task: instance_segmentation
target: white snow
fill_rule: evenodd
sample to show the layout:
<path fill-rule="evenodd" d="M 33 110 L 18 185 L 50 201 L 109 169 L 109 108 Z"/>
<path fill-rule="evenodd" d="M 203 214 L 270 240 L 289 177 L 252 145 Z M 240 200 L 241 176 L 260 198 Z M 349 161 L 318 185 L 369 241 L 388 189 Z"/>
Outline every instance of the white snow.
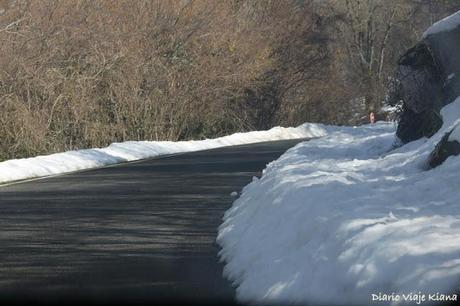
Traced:
<path fill-rule="evenodd" d="M 450 157 L 439 167 L 427 171 L 427 157 L 445 133 L 460 122 L 460 98 L 442 110 L 444 125 L 431 139 L 422 139 L 393 150 L 392 145 L 395 140 L 394 125 L 383 123 L 355 128 L 348 127 L 340 128 L 324 137 L 299 144 L 268 165 L 261 178 L 247 185 L 240 196 L 226 213 L 216 241 L 223 247 L 219 255 L 226 263 L 224 274 L 237 285 L 237 299 L 248 302 L 311 303 L 326 305 L 368 305 L 376 302 L 371 298 L 385 295 L 399 297 L 399 303 L 417 294 L 425 295 L 425 304 L 435 303 L 428 294 L 438 294 L 438 299 L 447 297 L 440 294 L 454 294 L 460 287 L 460 157 Z"/>
<path fill-rule="evenodd" d="M 320 124 L 309 124 L 307 123 L 294 128 L 275 127 L 267 131 L 258 131 L 243 133 L 237 133 L 219 138 L 194 141 L 171 142 L 131 141 L 120 143 L 114 143 L 105 148 L 99 148 L 65 152 L 49 155 L 23 159 L 8 160 L 0 163 L 0 183 L 4 183 L 13 181 L 60 174 L 79 170 L 92 168 L 153 157 L 162 155 L 211 149 L 220 147 L 286 139 L 320 137 L 327 134 L 328 127 Z"/>
<path fill-rule="evenodd" d="M 449 136 L 448 141 L 456 141 L 460 143 L 460 125 L 457 125 L 453 130 Z"/>
<path fill-rule="evenodd" d="M 238 196 L 238 192 L 234 191 L 232 192 L 231 192 L 230 196 L 233 197 L 237 197 Z"/>
<path fill-rule="evenodd" d="M 396 113 L 396 112 L 400 111 L 400 107 L 398 106 L 393 106 L 387 105 L 382 107 L 381 106 L 381 110 L 384 112 L 392 113 Z"/>
<path fill-rule="evenodd" d="M 443 32 L 452 30 L 459 26 L 460 26 L 460 11 L 457 12 L 443 19 L 438 21 L 431 26 L 424 32 L 423 37 L 424 38 L 428 36 L 439 32 Z"/>

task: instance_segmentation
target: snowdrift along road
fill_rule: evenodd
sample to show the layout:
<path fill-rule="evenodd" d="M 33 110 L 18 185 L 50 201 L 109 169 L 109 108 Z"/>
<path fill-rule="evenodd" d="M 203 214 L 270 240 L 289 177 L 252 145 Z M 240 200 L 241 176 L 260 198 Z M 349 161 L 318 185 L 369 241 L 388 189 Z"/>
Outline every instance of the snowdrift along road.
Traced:
<path fill-rule="evenodd" d="M 125 162 L 155 157 L 161 155 L 196 151 L 229 146 L 288 139 L 323 137 L 327 133 L 328 127 L 323 125 L 307 123 L 294 128 L 275 127 L 267 131 L 258 131 L 243 133 L 237 133 L 219 138 L 194 141 L 184 141 L 176 142 L 164 141 L 160 142 L 152 141 L 131 141 L 120 143 L 114 143 L 107 147 L 65 152 L 50 155 L 33 157 L 32 158 L 11 160 L 0 162 L 0 184 L 13 181 L 60 174 L 80 170 L 100 167 Z"/>
<path fill-rule="evenodd" d="M 287 303 L 318 303 L 324 305 L 370 305 L 380 294 L 384 299 L 392 295 L 400 299 L 412 297 L 419 293 L 426 294 L 427 305 L 453 297 L 460 285 L 460 182 L 457 177 L 460 172 L 460 157 L 450 157 L 439 167 L 427 171 L 427 158 L 444 134 L 460 123 L 460 98 L 442 110 L 444 124 L 440 131 L 429 139 L 424 138 L 396 149 L 391 146 L 395 140 L 394 125 L 382 123 L 355 128 L 343 127 L 322 138 L 302 143 L 291 149 L 265 169 L 262 177 L 244 188 L 241 196 L 226 213 L 217 240 L 223 248 L 220 254 L 226 265 L 224 274 L 237 285 L 237 298 L 241 301 L 259 301 Z M 407 299 L 406 303 L 416 303 Z"/>

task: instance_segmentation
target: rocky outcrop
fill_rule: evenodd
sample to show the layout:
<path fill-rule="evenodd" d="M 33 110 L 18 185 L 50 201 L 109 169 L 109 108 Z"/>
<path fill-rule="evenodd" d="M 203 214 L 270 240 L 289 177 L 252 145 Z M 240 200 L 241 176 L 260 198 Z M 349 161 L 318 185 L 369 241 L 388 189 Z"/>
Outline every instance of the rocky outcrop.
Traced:
<path fill-rule="evenodd" d="M 441 164 L 450 156 L 455 156 L 460 154 L 460 144 L 456 138 L 451 136 L 454 130 L 446 133 L 430 155 L 428 161 L 430 167 L 432 168 L 437 166 Z M 460 129 L 458 126 L 457 129 Z"/>
<path fill-rule="evenodd" d="M 460 23 L 454 23 L 448 18 L 437 23 L 428 29 L 422 40 L 402 56 L 399 61 L 397 74 L 398 86 L 393 98 L 393 103 L 402 100 L 403 104 L 403 112 L 400 118 L 397 133 L 398 137 L 405 143 L 424 137 L 431 137 L 442 126 L 442 119 L 440 113 L 441 108 L 455 99 L 460 93 L 460 46 Z M 458 13 L 453 17 L 458 17 Z"/>

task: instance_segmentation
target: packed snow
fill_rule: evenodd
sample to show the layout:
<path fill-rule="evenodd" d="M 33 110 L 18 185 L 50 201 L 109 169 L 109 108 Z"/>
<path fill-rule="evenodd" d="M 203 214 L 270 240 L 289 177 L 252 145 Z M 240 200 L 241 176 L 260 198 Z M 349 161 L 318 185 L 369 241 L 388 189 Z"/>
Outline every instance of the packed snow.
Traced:
<path fill-rule="evenodd" d="M 441 32 L 449 31 L 454 29 L 460 26 L 460 11 L 457 12 L 435 23 L 426 30 L 423 35 L 424 38 L 430 35 Z"/>
<path fill-rule="evenodd" d="M 457 125 L 453 130 L 449 136 L 448 141 L 456 141 L 460 143 L 460 125 Z"/>
<path fill-rule="evenodd" d="M 456 299 L 455 293 L 460 287 L 460 157 L 451 157 L 438 167 L 428 171 L 427 158 L 442 136 L 460 122 L 460 98 L 442 110 L 444 124 L 440 131 L 429 139 L 421 139 L 394 149 L 395 137 L 394 124 L 382 123 L 354 128 L 350 127 L 338 128 L 324 137 L 299 144 L 268 165 L 261 178 L 247 185 L 225 215 L 217 239 L 222 248 L 220 256 L 226 263 L 224 275 L 235 283 L 238 300 L 245 302 L 272 302 L 284 304 L 304 303 L 326 305 L 414 304 L 419 303 L 430 304 L 448 299 Z"/>
<path fill-rule="evenodd" d="M 0 162 L 0 183 L 66 173 L 79 170 L 93 168 L 125 162 L 154 157 L 162 155 L 203 150 L 228 146 L 286 139 L 321 137 L 327 134 L 328 127 L 323 125 L 306 123 L 297 127 L 284 128 L 276 127 L 266 131 L 256 131 L 244 133 L 237 133 L 219 138 L 194 141 L 187 141 L 173 142 L 131 141 L 120 143 L 114 143 L 107 147 L 66 152 L 24 159 L 17 159 Z"/>

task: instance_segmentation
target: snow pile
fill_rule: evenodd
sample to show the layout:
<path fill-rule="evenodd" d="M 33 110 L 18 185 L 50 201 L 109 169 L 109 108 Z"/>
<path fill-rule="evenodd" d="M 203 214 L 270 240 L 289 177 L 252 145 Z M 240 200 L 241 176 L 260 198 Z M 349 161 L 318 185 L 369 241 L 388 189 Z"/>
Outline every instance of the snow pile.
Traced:
<path fill-rule="evenodd" d="M 237 285 L 237 298 L 241 301 L 257 301 L 289 303 L 310 303 L 328 305 L 367 305 L 383 301 L 416 303 L 416 298 L 428 304 L 454 297 L 453 293 L 460 288 L 460 157 L 451 157 L 437 168 L 427 171 L 427 157 L 444 134 L 460 121 L 460 99 L 442 109 L 444 124 L 441 130 L 430 139 L 421 139 L 392 151 L 395 138 L 394 125 L 382 123 L 355 128 L 342 128 L 322 138 L 304 142 L 289 150 L 278 160 L 269 164 L 262 177 L 245 187 L 240 197 L 226 213 L 217 240 L 222 247 L 221 258 L 227 262 L 223 273 Z"/>
<path fill-rule="evenodd" d="M 120 143 L 114 143 L 105 148 L 101 148 L 72 151 L 61 153 L 24 159 L 9 160 L 4 162 L 0 162 L 0 183 L 18 180 L 52 175 L 92 168 L 124 162 L 137 160 L 167 154 L 196 151 L 216 148 L 220 147 L 286 139 L 305 138 L 310 138 L 323 136 L 327 134 L 328 127 L 318 124 L 304 124 L 294 128 L 275 127 L 267 131 L 257 131 L 245 133 L 237 133 L 220 138 L 195 141 L 167 142 L 131 141 Z"/>
<path fill-rule="evenodd" d="M 423 35 L 423 38 L 436 33 L 448 31 L 452 30 L 460 26 L 460 11 L 457 12 L 435 23 L 426 30 Z"/>
<path fill-rule="evenodd" d="M 449 136 L 448 141 L 456 141 L 460 143 L 460 125 L 458 125 L 455 127 L 454 128 Z"/>

